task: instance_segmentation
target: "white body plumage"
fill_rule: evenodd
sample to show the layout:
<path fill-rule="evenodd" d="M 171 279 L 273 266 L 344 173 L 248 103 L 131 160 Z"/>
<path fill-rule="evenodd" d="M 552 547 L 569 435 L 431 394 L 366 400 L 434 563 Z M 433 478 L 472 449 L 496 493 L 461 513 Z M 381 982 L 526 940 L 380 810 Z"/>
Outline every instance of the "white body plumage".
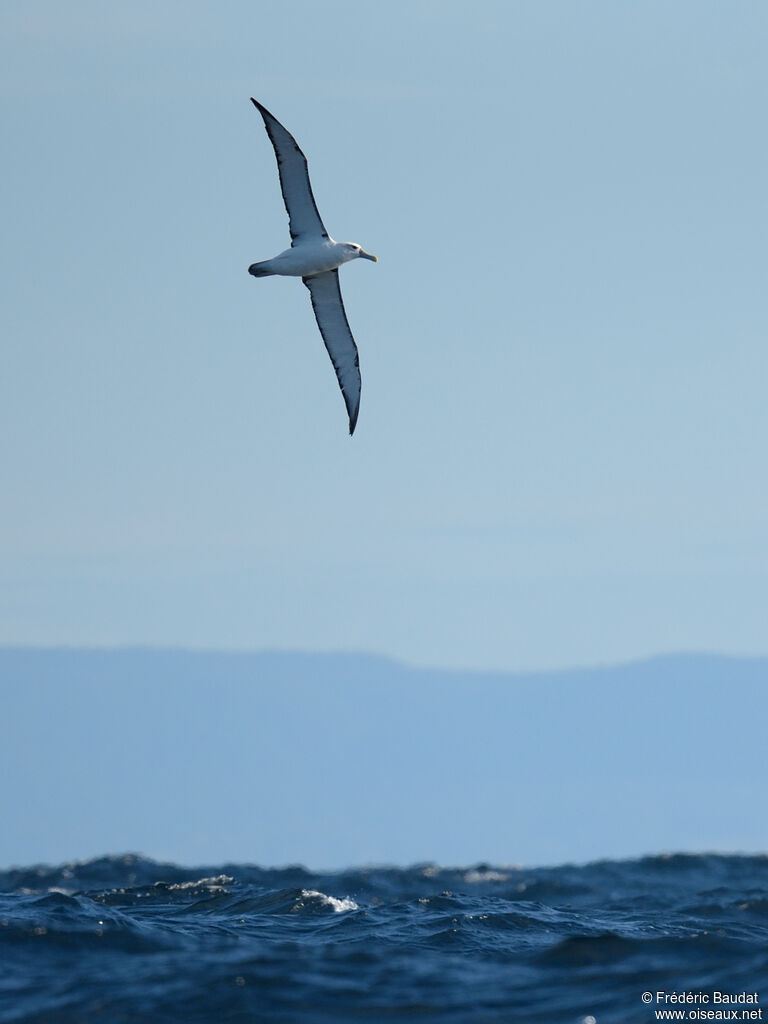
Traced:
<path fill-rule="evenodd" d="M 329 238 L 321 238 L 303 239 L 271 259 L 251 265 L 249 272 L 254 276 L 267 276 L 274 275 L 306 277 L 338 268 L 342 264 L 357 258 L 364 258 L 377 261 L 376 257 L 362 250 L 358 244 L 337 242 Z"/>

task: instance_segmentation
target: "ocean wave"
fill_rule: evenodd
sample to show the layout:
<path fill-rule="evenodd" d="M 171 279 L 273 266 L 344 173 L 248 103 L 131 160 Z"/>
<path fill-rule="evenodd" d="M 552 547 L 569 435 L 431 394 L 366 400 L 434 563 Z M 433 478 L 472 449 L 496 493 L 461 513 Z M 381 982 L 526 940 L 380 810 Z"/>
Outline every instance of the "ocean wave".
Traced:
<path fill-rule="evenodd" d="M 759 989 L 768 979 L 768 859 L 687 855 L 536 869 L 481 864 L 467 867 L 361 868 L 331 874 L 313 873 L 299 866 L 275 870 L 237 864 L 184 868 L 127 855 L 51 867 L 18 868 L 0 873 L 0 1005 L 13 1007 L 2 1021 L 71 1024 L 98 1018 L 124 1024 L 153 1019 L 168 1024 L 262 1020 L 324 1024 L 346 1019 L 381 1020 L 410 1015 L 457 1024 L 515 1020 L 533 1024 L 573 1023 L 593 1017 L 598 1024 L 642 1024 L 640 994 L 667 978 L 678 989 Z"/>
<path fill-rule="evenodd" d="M 358 904 L 353 900 L 347 897 L 341 899 L 331 896 L 325 894 L 316 890 L 310 890 L 302 889 L 301 894 L 303 900 L 317 900 L 322 907 L 327 907 L 331 909 L 336 913 L 342 913 L 359 909 Z"/>

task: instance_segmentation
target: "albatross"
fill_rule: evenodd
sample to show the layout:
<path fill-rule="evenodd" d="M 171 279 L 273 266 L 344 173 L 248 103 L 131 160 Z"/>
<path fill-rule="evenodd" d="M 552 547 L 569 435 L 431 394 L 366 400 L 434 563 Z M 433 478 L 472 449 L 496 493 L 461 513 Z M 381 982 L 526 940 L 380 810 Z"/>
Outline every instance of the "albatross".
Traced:
<path fill-rule="evenodd" d="M 358 418 L 361 388 L 358 351 L 347 320 L 340 289 L 338 267 L 359 257 L 377 262 L 377 257 L 363 250 L 360 244 L 334 241 L 325 229 L 315 202 L 309 178 L 307 160 L 293 137 L 263 105 L 251 97 L 252 102 L 261 115 L 276 156 L 282 193 L 289 220 L 291 247 L 271 259 L 251 264 L 248 272 L 255 277 L 278 275 L 300 277 L 309 291 L 316 320 L 337 376 L 349 418 L 349 434 L 353 434 Z"/>

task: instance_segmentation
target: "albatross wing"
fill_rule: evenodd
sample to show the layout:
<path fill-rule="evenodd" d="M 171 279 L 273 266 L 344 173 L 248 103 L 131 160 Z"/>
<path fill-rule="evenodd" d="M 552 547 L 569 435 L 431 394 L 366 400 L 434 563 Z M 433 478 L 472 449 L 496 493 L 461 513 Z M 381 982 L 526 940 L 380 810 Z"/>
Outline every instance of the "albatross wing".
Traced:
<path fill-rule="evenodd" d="M 335 370 L 349 416 L 349 434 L 353 434 L 358 416 L 361 391 L 361 378 L 358 351 L 347 320 L 340 290 L 338 270 L 335 269 L 301 279 L 309 290 L 316 320 Z"/>
<path fill-rule="evenodd" d="M 293 137 L 268 110 L 252 97 L 252 102 L 261 114 L 276 155 L 283 198 L 288 215 L 292 245 L 299 241 L 311 238 L 327 238 L 328 236 L 317 209 L 310 183 L 306 158 Z"/>

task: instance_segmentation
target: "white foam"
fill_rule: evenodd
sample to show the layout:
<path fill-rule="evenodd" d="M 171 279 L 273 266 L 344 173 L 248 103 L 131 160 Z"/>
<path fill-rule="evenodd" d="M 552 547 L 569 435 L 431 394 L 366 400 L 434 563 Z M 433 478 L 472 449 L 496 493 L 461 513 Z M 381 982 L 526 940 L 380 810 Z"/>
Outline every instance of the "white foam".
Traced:
<path fill-rule="evenodd" d="M 226 891 L 224 886 L 233 882 L 234 878 L 222 874 L 218 876 L 199 879 L 199 880 L 180 883 L 175 883 L 168 886 L 168 890 L 180 891 L 199 888 L 202 887 L 206 888 L 211 892 L 222 892 Z"/>
<path fill-rule="evenodd" d="M 490 869 L 482 870 L 473 869 L 466 872 L 464 878 L 465 882 L 470 883 L 497 882 L 504 882 L 508 880 L 510 876 L 506 873 Z"/>
<path fill-rule="evenodd" d="M 327 895 L 315 890 L 306 890 L 302 889 L 302 896 L 306 898 L 314 897 L 320 899 L 323 905 L 332 907 L 335 913 L 339 913 L 347 911 L 358 910 L 359 906 L 355 901 L 349 898 L 340 899 Z"/>

